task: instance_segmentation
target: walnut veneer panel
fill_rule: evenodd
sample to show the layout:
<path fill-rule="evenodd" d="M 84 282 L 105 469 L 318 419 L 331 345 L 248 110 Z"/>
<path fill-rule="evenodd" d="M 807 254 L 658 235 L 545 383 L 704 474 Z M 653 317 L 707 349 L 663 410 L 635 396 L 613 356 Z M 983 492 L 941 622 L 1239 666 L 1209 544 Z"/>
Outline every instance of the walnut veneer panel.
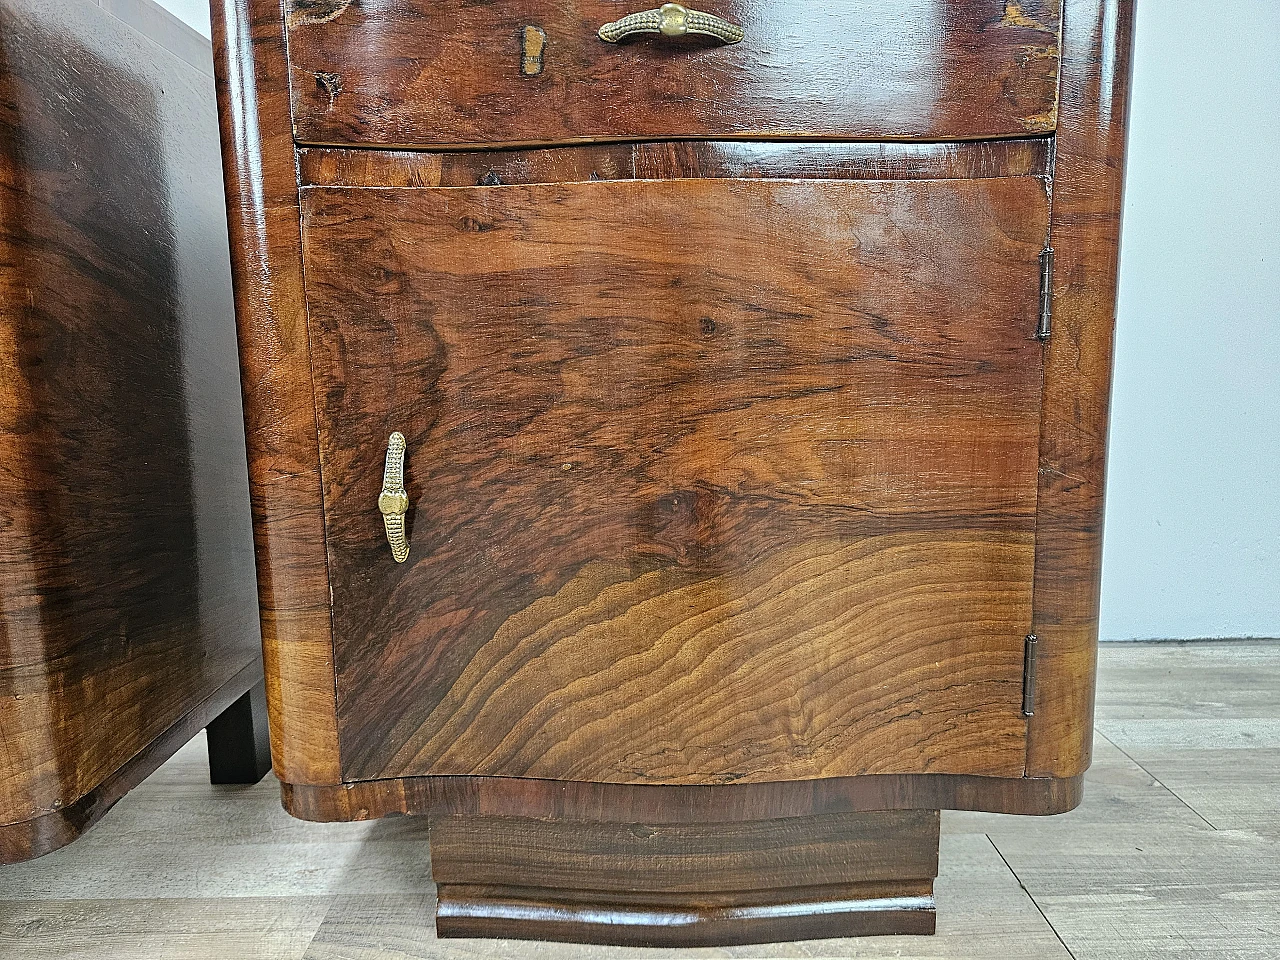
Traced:
<path fill-rule="evenodd" d="M 950 774 L 887 774 L 795 781 L 693 785 L 595 783 L 491 777 L 421 777 L 363 781 L 331 786 L 283 785 L 283 803 L 293 816 L 320 822 L 365 820 L 400 814 L 428 816 L 504 816 L 581 822 L 604 819 L 622 823 L 729 823 L 830 813 L 918 809 L 958 809 L 1038 816 L 1064 813 L 1081 804 L 1084 778 L 979 777 Z"/>
<path fill-rule="evenodd" d="M 339 781 L 332 644 L 311 363 L 303 294 L 297 177 L 290 123 L 282 13 L 278 0 L 223 0 L 211 7 L 237 326 L 240 349 L 260 609 L 274 768 L 283 780 L 300 784 L 331 784 Z"/>
<path fill-rule="evenodd" d="M 347 779 L 474 774 L 630 783 L 744 782 L 875 773 L 957 773 L 1019 777 L 1023 771 L 1022 641 L 1030 623 L 1042 347 L 1034 338 L 1049 201 L 1038 177 L 921 182 L 683 181 L 414 190 L 306 189 L 302 203 L 334 608 L 341 750 Z M 408 565 L 393 565 L 375 509 L 389 430 L 408 436 L 412 550 Z"/>
<path fill-rule="evenodd" d="M 854 0 L 711 0 L 693 5 L 743 24 L 747 37 L 739 44 L 722 46 L 692 37 L 673 40 L 648 35 L 615 45 L 597 39 L 598 26 L 656 1 L 583 0 L 554 4 L 520 0 L 417 0 L 372 4 L 338 0 L 289 0 L 286 4 L 295 136 L 304 143 L 420 146 L 697 137 L 963 140 L 1047 132 L 1055 129 L 1061 0 L 966 0 L 962 2 L 886 4 Z M 521 75 L 524 27 L 537 26 L 547 35 L 543 71 L 534 77 Z"/>
<path fill-rule="evenodd" d="M 172 55 L 155 41 L 181 26 L 153 7 L 157 32 L 144 37 L 91 2 L 0 0 L 0 505 L 0 861 L 34 857 L 71 840 L 183 743 L 263 677 L 253 587 L 253 558 L 224 207 L 217 176 L 218 142 L 208 45 L 202 70 Z"/>
<path fill-rule="evenodd" d="M 1056 143 L 1052 241 L 1057 253 L 1053 289 L 1054 330 L 1046 358 L 1045 403 L 1041 442 L 1041 514 L 1038 527 L 1035 630 L 1042 640 L 1036 716 L 1031 726 L 1027 772 L 1033 776 L 1075 777 L 1089 768 L 1100 598 L 1104 496 L 1125 154 L 1128 118 L 1134 12 L 1132 0 L 1091 0 L 1073 4 L 1068 22 L 1069 48 L 1063 64 L 1063 114 L 1068 121 Z"/>

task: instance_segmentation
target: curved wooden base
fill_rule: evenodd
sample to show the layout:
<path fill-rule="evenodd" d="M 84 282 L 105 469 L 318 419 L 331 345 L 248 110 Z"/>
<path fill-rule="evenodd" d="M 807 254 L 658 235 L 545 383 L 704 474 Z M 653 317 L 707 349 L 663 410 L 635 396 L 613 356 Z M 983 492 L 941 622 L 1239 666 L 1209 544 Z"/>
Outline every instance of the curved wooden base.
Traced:
<path fill-rule="evenodd" d="M 933 933 L 935 920 L 933 881 L 938 869 L 938 811 L 886 811 L 729 823 L 647 825 L 451 815 L 431 822 L 432 872 L 438 884 L 437 932 L 440 937 L 510 938 L 640 946 L 710 946 L 850 936 Z"/>
<path fill-rule="evenodd" d="M 283 807 L 296 817 L 322 822 L 364 820 L 399 814 L 430 816 L 433 875 L 438 885 L 437 931 L 441 937 L 490 937 L 651 946 L 706 946 L 868 935 L 933 933 L 935 912 L 932 887 L 937 871 L 939 808 L 1035 815 L 1066 813 L 1082 800 L 1083 777 L 1030 779 L 943 775 L 870 775 L 810 781 L 711 785 L 614 784 L 472 777 L 406 778 L 323 786 L 282 783 Z"/>
<path fill-rule="evenodd" d="M 266 739 L 265 714 L 260 707 L 246 727 L 243 722 L 227 724 L 223 718 L 234 711 L 245 712 L 254 697 L 264 704 L 262 664 L 251 663 L 193 708 L 94 789 L 55 810 L 27 820 L 0 824 L 0 864 L 21 862 L 44 856 L 78 839 L 128 793 L 169 759 L 204 727 L 210 728 L 211 778 L 213 783 L 257 783 L 271 768 L 260 748 Z M 241 758 L 238 767 L 219 776 L 215 757 L 234 754 Z M 222 734 L 214 726 L 223 719 Z"/>
<path fill-rule="evenodd" d="M 1083 799 L 1083 774 L 1069 778 L 1003 778 L 942 774 L 891 774 L 772 783 L 705 785 L 618 784 L 482 777 L 432 777 L 392 779 L 332 785 L 282 784 L 282 805 L 293 817 L 318 822 L 366 820 L 401 814 L 422 816 L 477 815 L 651 823 L 699 823 L 756 820 L 863 811 L 952 809 L 1034 816 L 1055 815 L 1073 810 Z"/>

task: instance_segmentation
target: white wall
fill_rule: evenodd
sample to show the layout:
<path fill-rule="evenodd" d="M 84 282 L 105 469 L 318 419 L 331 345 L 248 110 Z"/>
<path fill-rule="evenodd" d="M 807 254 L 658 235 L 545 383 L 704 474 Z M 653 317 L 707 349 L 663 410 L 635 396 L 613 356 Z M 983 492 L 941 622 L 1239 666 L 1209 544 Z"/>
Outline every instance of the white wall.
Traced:
<path fill-rule="evenodd" d="M 209 0 L 155 0 L 159 5 L 167 9 L 207 38 L 211 36 Z"/>
<path fill-rule="evenodd" d="M 1104 639 L 1280 636 L 1280 175 L 1280 28 L 1275 0 L 1238 0 L 1227 8 L 1215 0 L 1140 0 L 1122 259 L 1104 566 L 1101 633 Z"/>

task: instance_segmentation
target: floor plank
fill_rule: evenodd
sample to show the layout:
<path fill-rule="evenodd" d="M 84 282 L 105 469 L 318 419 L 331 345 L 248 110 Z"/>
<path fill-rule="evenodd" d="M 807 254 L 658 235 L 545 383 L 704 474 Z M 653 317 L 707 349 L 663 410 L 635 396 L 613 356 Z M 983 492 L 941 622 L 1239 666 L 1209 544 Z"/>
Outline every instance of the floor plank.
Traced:
<path fill-rule="evenodd" d="M 1252 717 L 1246 718 L 1118 719 L 1103 718 L 1097 722 L 1097 730 L 1136 759 L 1142 753 L 1155 748 L 1173 748 L 1185 750 L 1239 751 L 1280 748 L 1280 718 Z"/>
<path fill-rule="evenodd" d="M 249 898 L 66 901 L 50 900 L 11 901 L 0 903 L 0 956 L 24 960 L 134 960 L 151 957 L 173 960 L 299 960 L 322 922 L 330 901 L 325 897 L 261 899 Z"/>
<path fill-rule="evenodd" d="M 1113 651 L 1108 647 L 1100 677 L 1097 728 L 1142 769 L 1216 827 L 1280 833 L 1280 643 L 1274 642 L 1131 645 Z"/>
<path fill-rule="evenodd" d="M 953 811 L 943 811 L 942 827 L 943 833 L 982 833 L 993 837 L 1016 836 L 1068 837 L 1098 825 L 1128 824 L 1137 829 L 1183 825 L 1195 827 L 1208 825 L 1196 811 L 1104 737 L 1095 734 L 1093 765 L 1086 775 L 1084 802 L 1075 810 L 1063 815 L 1040 818 Z"/>
<path fill-rule="evenodd" d="M 1097 693 L 1097 717 L 1109 724 L 1130 719 L 1222 718 L 1237 719 L 1255 717 L 1276 719 L 1280 686 L 1280 640 L 1243 642 L 1213 641 L 1190 643 L 1112 643 L 1102 645 Z"/>
<path fill-rule="evenodd" d="M 1237 752 L 1206 749 L 1179 750 L 1167 749 L 1135 750 L 1136 757 L 1145 769 L 1216 828 L 1255 830 L 1262 833 L 1280 834 L 1280 749 L 1261 749 L 1243 755 Z"/>
<path fill-rule="evenodd" d="M 0 868 L 0 900 L 33 900 L 279 898 L 417 892 L 430 880 L 426 824 L 407 818 L 352 824 L 313 824 L 291 818 L 281 807 L 279 783 L 272 776 L 252 787 L 210 786 L 200 737 L 115 806 L 92 831 L 74 843 L 37 860 Z"/>
<path fill-rule="evenodd" d="M 1250 831 L 1216 831 L 1210 828 L 1177 827 L 1136 832 L 1129 824 L 1112 827 L 1099 826 L 1065 837 L 1028 836 L 995 838 L 994 843 L 1077 960 L 1269 960 L 1280 952 L 1280 912 L 1275 908 L 1280 891 L 1280 840 Z"/>
<path fill-rule="evenodd" d="M 1085 802 L 1079 810 L 1035 828 L 1035 821 L 1007 817 L 985 826 L 994 843 L 1077 960 L 1268 960 L 1280 956 L 1280 832 L 1276 820 L 1280 785 L 1280 644 L 1264 643 L 1109 645 L 1101 652 L 1095 766 L 1088 776 Z"/>

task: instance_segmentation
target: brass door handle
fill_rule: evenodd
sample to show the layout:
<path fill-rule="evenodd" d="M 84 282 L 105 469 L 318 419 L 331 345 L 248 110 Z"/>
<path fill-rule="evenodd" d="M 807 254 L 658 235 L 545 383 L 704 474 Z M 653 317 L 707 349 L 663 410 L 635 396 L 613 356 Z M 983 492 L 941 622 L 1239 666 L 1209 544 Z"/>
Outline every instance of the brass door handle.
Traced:
<path fill-rule="evenodd" d="M 727 44 L 733 44 L 742 40 L 745 34 L 743 28 L 717 16 L 690 9 L 676 3 L 665 3 L 660 8 L 627 15 L 614 22 L 603 24 L 598 33 L 600 39 L 613 44 L 624 38 L 636 34 L 655 33 L 670 37 L 689 35 L 699 35 L 717 38 Z"/>
<path fill-rule="evenodd" d="M 386 537 L 391 549 L 394 560 L 398 563 L 404 563 L 409 553 L 409 545 L 407 541 L 405 518 L 409 505 L 409 501 L 404 485 L 404 462 L 407 444 L 405 438 L 400 432 L 393 432 L 389 439 L 384 470 L 383 488 L 378 500 L 378 506 L 383 518 Z"/>

